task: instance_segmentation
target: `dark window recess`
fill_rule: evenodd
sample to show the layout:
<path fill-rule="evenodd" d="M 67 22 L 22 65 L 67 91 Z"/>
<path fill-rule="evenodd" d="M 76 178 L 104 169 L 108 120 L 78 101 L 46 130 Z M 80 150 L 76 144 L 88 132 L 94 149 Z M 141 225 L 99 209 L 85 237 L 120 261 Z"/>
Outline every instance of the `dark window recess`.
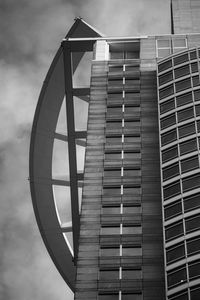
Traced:
<path fill-rule="evenodd" d="M 166 98 L 167 97 L 173 94 L 174 94 L 174 89 L 172 84 L 170 85 L 165 88 L 160 89 L 159 93 L 160 97 L 160 99 Z"/>
<path fill-rule="evenodd" d="M 170 72 L 168 72 L 160 76 L 159 77 L 159 84 L 161 85 L 173 80 L 173 74 L 171 70 Z"/>
<path fill-rule="evenodd" d="M 100 280 L 115 280 L 119 279 L 119 269 L 112 269 L 108 270 L 100 270 L 100 275 L 99 273 Z"/>
<path fill-rule="evenodd" d="M 196 101 L 200 101 L 200 90 L 195 90 L 194 93 L 194 100 Z"/>
<path fill-rule="evenodd" d="M 192 77 L 193 87 L 199 86 L 200 82 L 199 81 L 199 76 L 194 76 Z"/>
<path fill-rule="evenodd" d="M 118 300 L 119 298 L 119 294 L 117 293 L 111 293 L 107 294 L 99 294 L 98 296 L 98 300 Z"/>
<path fill-rule="evenodd" d="M 124 293 L 123 291 L 122 296 L 122 300 L 134 300 L 132 299 L 137 300 L 143 300 L 143 297 L 141 293 L 136 293 L 138 292 L 134 293 L 129 292 L 131 293 Z"/>
<path fill-rule="evenodd" d="M 186 229 L 186 233 L 193 232 L 191 231 L 199 230 L 200 228 L 200 215 L 197 215 L 197 216 L 186 219 L 185 223 Z"/>
<path fill-rule="evenodd" d="M 175 113 L 171 115 L 161 119 L 161 129 L 164 129 L 175 124 L 176 124 L 176 120 Z"/>
<path fill-rule="evenodd" d="M 194 169 L 199 168 L 199 163 L 198 156 L 196 156 L 186 159 L 182 160 L 181 163 L 181 169 L 182 173 L 184 173 L 190 171 Z"/>
<path fill-rule="evenodd" d="M 172 247 L 168 249 L 167 250 L 166 257 L 167 255 L 167 263 L 171 263 L 184 257 L 185 257 L 185 252 L 184 243 L 180 243 L 182 244 L 177 245 L 174 247 Z"/>
<path fill-rule="evenodd" d="M 185 109 L 177 112 L 178 120 L 178 122 L 180 122 L 194 117 L 194 114 L 193 107 L 191 107 L 186 109 Z"/>
<path fill-rule="evenodd" d="M 176 97 L 176 102 L 178 107 L 182 106 L 189 103 L 193 102 L 192 93 L 190 92 L 185 94 L 184 94 Z"/>
<path fill-rule="evenodd" d="M 192 79 L 189 78 L 185 79 L 175 83 L 176 92 L 179 92 L 185 90 L 189 88 L 191 88 L 191 80 Z"/>
<path fill-rule="evenodd" d="M 187 191 L 200 187 L 200 174 L 196 174 L 198 175 L 195 175 L 185 178 L 182 179 L 183 191 L 183 192 Z"/>
<path fill-rule="evenodd" d="M 167 241 L 178 237 L 183 235 L 183 225 L 182 221 L 180 222 L 174 224 L 174 225 L 168 227 L 167 226 L 165 231 L 166 237 L 166 239 Z"/>
<path fill-rule="evenodd" d="M 167 70 L 167 69 L 172 67 L 172 60 L 170 60 L 172 59 L 168 60 L 158 65 L 158 71 L 161 72 Z"/>
<path fill-rule="evenodd" d="M 197 105 L 195 106 L 196 116 L 200 116 L 200 105 Z"/>
<path fill-rule="evenodd" d="M 200 298 L 200 288 L 199 287 L 197 288 L 195 290 L 195 288 L 191 290 L 190 295 L 190 299 L 193 300 L 199 300 Z"/>
<path fill-rule="evenodd" d="M 188 294 L 187 289 L 186 291 L 179 293 L 177 293 L 170 297 L 167 298 L 170 300 L 188 300 Z"/>
<path fill-rule="evenodd" d="M 197 146 L 196 139 L 192 139 L 190 140 L 179 144 L 180 148 L 180 154 L 182 155 L 188 153 L 190 153 L 197 150 Z"/>
<path fill-rule="evenodd" d="M 188 54 L 183 54 L 174 58 L 174 65 L 177 65 L 188 61 L 189 59 Z"/>
<path fill-rule="evenodd" d="M 180 194 L 181 190 L 180 189 L 180 183 L 178 180 L 176 183 L 170 184 L 164 187 L 164 198 L 165 200 L 171 197 L 173 197 L 179 194 Z"/>
<path fill-rule="evenodd" d="M 186 136 L 194 134 L 196 131 L 195 127 L 195 123 L 193 122 L 182 126 L 178 128 L 179 136 L 179 138 L 182 138 Z"/>
<path fill-rule="evenodd" d="M 175 147 L 172 147 L 166 150 L 162 151 L 162 157 L 163 163 L 168 161 L 172 159 L 177 157 L 178 155 L 178 150 L 177 146 L 173 146 Z"/>
<path fill-rule="evenodd" d="M 187 278 L 186 272 L 186 268 L 185 266 L 172 272 L 169 272 L 167 278 L 169 288 L 170 287 L 181 284 L 185 282 Z"/>
<path fill-rule="evenodd" d="M 175 76 L 175 78 L 177 78 L 190 74 L 190 72 L 189 65 L 185 65 L 185 66 L 177 68 L 174 70 Z"/>
<path fill-rule="evenodd" d="M 198 66 L 197 62 L 195 62 L 191 64 L 191 67 L 192 73 L 198 72 Z"/>
<path fill-rule="evenodd" d="M 191 196 L 190 196 L 183 199 L 184 207 L 184 211 L 186 212 L 197 208 L 200 207 L 200 194 L 196 194 Z"/>
<path fill-rule="evenodd" d="M 200 253 L 200 238 L 194 238 L 196 239 L 187 240 L 187 253 L 188 255 L 192 255 L 196 253 Z"/>
<path fill-rule="evenodd" d="M 162 145 L 163 146 L 172 142 L 176 140 L 177 138 L 177 134 L 176 129 L 174 129 L 166 133 L 161 135 L 161 139 Z"/>
<path fill-rule="evenodd" d="M 177 163 L 174 164 L 168 167 L 165 167 L 163 170 L 163 177 L 164 181 L 173 177 L 179 174 L 179 164 Z"/>
<path fill-rule="evenodd" d="M 199 277 L 200 277 L 200 261 L 194 263 L 190 263 L 188 268 L 189 270 L 189 277 L 191 280 L 191 278 L 193 279 Z"/>
<path fill-rule="evenodd" d="M 160 105 L 160 110 L 161 114 L 165 113 L 174 109 L 175 107 L 175 103 L 174 99 L 170 99 L 172 100 L 169 100 L 161 104 Z"/>
<path fill-rule="evenodd" d="M 197 58 L 196 50 L 192 51 L 188 54 L 190 54 L 190 59 L 192 60 Z"/>
<path fill-rule="evenodd" d="M 164 210 L 165 218 L 166 220 L 178 215 L 182 213 L 182 209 L 181 200 L 178 201 L 169 205 L 165 206 Z"/>
<path fill-rule="evenodd" d="M 100 253 L 101 256 L 111 257 L 113 256 L 117 257 L 116 256 L 118 257 L 120 254 L 120 252 L 119 247 L 104 247 L 106 248 L 101 248 Z"/>

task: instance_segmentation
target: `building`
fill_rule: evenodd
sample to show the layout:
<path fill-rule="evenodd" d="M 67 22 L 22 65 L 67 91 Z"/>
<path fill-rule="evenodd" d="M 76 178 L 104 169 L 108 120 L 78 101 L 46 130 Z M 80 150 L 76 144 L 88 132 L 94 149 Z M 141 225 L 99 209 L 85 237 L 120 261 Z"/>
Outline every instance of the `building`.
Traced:
<path fill-rule="evenodd" d="M 173 0 L 171 4 L 172 12 L 172 33 L 167 35 L 117 38 L 112 38 L 104 36 L 80 18 L 77 19 L 58 50 L 44 83 L 36 110 L 33 126 L 30 151 L 30 181 L 33 203 L 37 220 L 43 239 L 54 262 L 65 281 L 75 293 L 75 299 L 90 299 L 179 300 L 198 300 L 200 295 L 200 206 L 199 202 L 200 190 L 199 144 L 200 130 L 200 94 L 199 71 L 200 43 L 200 28 L 198 16 L 200 12 L 200 2 L 193 0 Z M 90 87 L 77 87 L 73 85 L 74 73 L 85 52 L 93 53 Z M 63 147 L 68 163 L 67 172 L 70 178 L 54 176 L 55 149 L 58 142 L 58 148 Z M 75 101 L 89 103 L 87 126 L 87 130 L 77 130 L 76 125 Z M 66 135 L 58 131 L 58 125 L 62 108 L 67 114 Z M 79 172 L 77 166 L 81 146 L 86 148 L 84 172 Z M 69 211 L 64 211 L 63 203 L 70 201 L 72 222 L 65 218 Z M 70 243 L 70 232 L 73 236 L 73 252 Z M 58 191 L 60 187 L 65 191 L 64 196 Z M 80 192 L 82 187 L 82 203 L 80 207 Z"/>

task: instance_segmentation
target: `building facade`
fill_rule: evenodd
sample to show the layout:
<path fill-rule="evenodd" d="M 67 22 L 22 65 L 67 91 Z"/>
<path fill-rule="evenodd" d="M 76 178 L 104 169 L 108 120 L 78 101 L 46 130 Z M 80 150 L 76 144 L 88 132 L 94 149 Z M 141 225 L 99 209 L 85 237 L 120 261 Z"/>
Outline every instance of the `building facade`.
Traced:
<path fill-rule="evenodd" d="M 199 74 L 200 42 L 200 26 L 196 17 L 198 10 L 200 16 L 200 6 L 197 1 L 175 1 L 171 2 L 172 14 L 172 34 L 160 36 L 150 36 L 119 38 L 105 37 L 80 18 L 76 20 L 57 53 L 45 81 L 38 104 L 33 125 L 30 153 L 30 174 L 31 190 L 36 217 L 44 241 L 53 260 L 64 279 L 74 292 L 76 300 L 91 299 L 178 300 L 197 300 L 200 296 L 200 197 L 199 139 L 200 135 L 200 89 Z M 83 56 L 87 52 L 92 52 L 90 86 L 84 87 L 75 87 L 73 83 L 76 79 L 73 75 Z M 61 178 L 54 176 L 55 147 L 58 141 L 68 153 L 66 160 L 68 164 L 66 176 Z M 76 130 L 76 99 L 88 104 L 87 130 Z M 57 129 L 63 104 L 66 117 L 66 131 L 64 135 Z M 85 148 L 84 168 L 80 173 L 78 167 L 79 147 Z M 62 205 L 69 201 L 67 208 L 71 213 L 68 219 L 64 218 L 67 213 Z M 182 23 L 183 14 L 190 15 L 190 22 Z M 65 194 L 58 193 L 56 200 L 56 190 L 62 187 Z M 83 189 L 80 206 L 79 189 Z"/>

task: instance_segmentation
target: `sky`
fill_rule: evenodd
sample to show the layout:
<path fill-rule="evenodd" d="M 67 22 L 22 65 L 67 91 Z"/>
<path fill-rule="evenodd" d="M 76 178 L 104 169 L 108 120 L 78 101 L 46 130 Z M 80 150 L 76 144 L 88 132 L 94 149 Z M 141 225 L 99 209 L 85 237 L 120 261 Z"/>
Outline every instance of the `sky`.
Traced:
<path fill-rule="evenodd" d="M 0 188 L 0 247 L 1 251 L 0 258 L 0 299 L 13 300 L 59 300 L 63 299 L 73 300 L 72 294 L 55 267 L 48 254 L 39 233 L 32 208 L 28 178 L 28 158 L 31 128 L 35 109 L 42 84 L 51 62 L 62 39 L 72 25 L 75 17 L 81 16 L 87 22 L 106 35 L 111 36 L 134 36 L 142 34 L 158 34 L 171 33 L 169 24 L 170 16 L 169 0 L 73 0 L 69 1 L 65 0 L 0 0 L 0 26 L 1 30 L 0 47 Z"/>

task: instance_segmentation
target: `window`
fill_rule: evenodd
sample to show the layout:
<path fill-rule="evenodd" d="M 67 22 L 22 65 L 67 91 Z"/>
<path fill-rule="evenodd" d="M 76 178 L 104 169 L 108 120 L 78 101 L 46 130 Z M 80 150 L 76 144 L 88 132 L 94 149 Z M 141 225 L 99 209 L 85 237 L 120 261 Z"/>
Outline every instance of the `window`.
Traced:
<path fill-rule="evenodd" d="M 99 294 L 98 296 L 98 300 L 119 300 L 119 294 L 117 293 L 108 293 L 106 294 Z"/>
<path fill-rule="evenodd" d="M 197 62 L 195 62 L 191 64 L 191 67 L 192 73 L 198 72 L 198 66 Z"/>
<path fill-rule="evenodd" d="M 199 300 L 200 298 L 200 289 L 198 286 L 197 288 L 193 288 L 190 293 L 190 297 L 192 297 L 189 299 L 194 300 Z"/>
<path fill-rule="evenodd" d="M 111 188 L 113 187 L 104 187 L 103 192 L 103 193 L 105 196 L 110 195 L 116 196 L 117 195 L 121 195 L 121 187 Z"/>
<path fill-rule="evenodd" d="M 143 300 L 142 294 L 140 293 L 135 292 L 137 293 L 130 293 L 132 292 L 127 293 L 123 292 L 122 295 L 122 300 L 134 300 L 132 299 L 137 300 Z"/>
<path fill-rule="evenodd" d="M 187 289 L 186 291 L 179 293 L 176 294 L 170 297 L 169 296 L 169 300 L 188 300 L 188 294 Z"/>
<path fill-rule="evenodd" d="M 165 186 L 163 190 L 164 190 L 164 198 L 165 200 L 169 198 L 177 195 L 180 194 L 181 190 L 180 192 L 180 183 L 181 182 L 177 181 L 175 183 L 167 185 L 168 186 Z"/>
<path fill-rule="evenodd" d="M 181 167 L 182 173 L 184 173 L 190 171 L 194 169 L 199 168 L 199 163 L 198 156 L 196 156 L 186 159 L 182 160 L 181 163 Z"/>
<path fill-rule="evenodd" d="M 120 233 L 120 226 L 104 226 L 106 227 L 102 227 L 101 230 L 101 234 L 104 235 L 119 235 Z"/>
<path fill-rule="evenodd" d="M 196 139 L 192 139 L 190 140 L 179 144 L 180 148 L 180 154 L 182 155 L 188 153 L 190 153 L 197 150 L 197 146 Z"/>
<path fill-rule="evenodd" d="M 159 93 L 160 99 L 166 98 L 171 95 L 174 94 L 174 89 L 173 84 L 170 85 L 164 88 L 160 89 Z"/>
<path fill-rule="evenodd" d="M 175 261 L 179 260 L 184 257 L 185 257 L 185 252 L 184 243 L 180 243 L 182 244 L 179 244 L 173 247 L 167 249 L 166 255 L 167 257 L 167 263 L 171 263 Z"/>
<path fill-rule="evenodd" d="M 166 161 L 172 160 L 172 159 L 177 157 L 178 155 L 178 150 L 177 145 L 173 147 L 170 147 L 169 149 L 162 151 L 162 157 L 163 163 L 168 162 Z"/>
<path fill-rule="evenodd" d="M 175 104 L 174 99 L 171 99 L 165 102 L 160 104 L 160 110 L 161 114 L 165 113 L 174 109 L 175 108 Z"/>
<path fill-rule="evenodd" d="M 189 265 L 189 269 L 188 267 L 189 271 L 189 277 L 191 280 L 191 278 L 193 279 L 199 277 L 200 277 L 200 262 L 198 261 L 199 262 L 191 263 Z"/>
<path fill-rule="evenodd" d="M 121 169 L 117 169 L 111 170 L 113 169 L 109 170 L 104 170 L 104 177 L 106 178 L 110 178 L 121 177 Z"/>
<path fill-rule="evenodd" d="M 114 161 L 112 160 L 116 161 L 117 159 L 117 161 L 121 159 L 122 157 L 122 156 L 121 152 L 117 153 L 105 153 L 105 161 Z"/>
<path fill-rule="evenodd" d="M 163 62 L 158 65 L 158 71 L 161 72 L 166 70 L 172 67 L 172 60 L 170 59 L 168 60 L 167 60 Z"/>
<path fill-rule="evenodd" d="M 186 229 L 186 233 L 188 233 L 193 231 L 198 230 L 200 229 L 200 215 L 197 215 L 197 216 L 189 218 L 186 219 L 185 223 Z"/>
<path fill-rule="evenodd" d="M 135 152 L 124 152 L 124 160 L 132 160 L 130 161 L 136 160 L 141 158 L 141 155 L 139 151 L 139 153 Z"/>
<path fill-rule="evenodd" d="M 119 269 L 111 269 L 107 270 L 100 270 L 100 275 L 99 273 L 100 280 L 115 280 L 119 279 Z"/>
<path fill-rule="evenodd" d="M 122 250 L 122 255 L 125 256 L 141 256 L 142 254 L 142 249 L 141 247 L 131 246 L 127 246 L 123 245 Z"/>
<path fill-rule="evenodd" d="M 176 129 L 172 129 L 174 130 L 171 130 L 168 132 L 161 135 L 161 139 L 162 145 L 163 146 L 172 142 L 176 140 L 177 138 L 177 134 Z"/>
<path fill-rule="evenodd" d="M 195 106 L 196 116 L 200 116 L 200 105 L 197 105 Z"/>
<path fill-rule="evenodd" d="M 178 122 L 181 122 L 194 117 L 194 114 L 193 107 L 191 107 L 180 111 L 179 110 L 177 114 L 178 118 Z"/>
<path fill-rule="evenodd" d="M 180 51 L 181 51 L 186 48 L 187 48 L 186 38 L 173 38 L 172 41 L 173 47 L 173 51 L 174 53 Z"/>
<path fill-rule="evenodd" d="M 178 162 L 168 167 L 165 167 L 163 170 L 163 177 L 164 181 L 174 177 L 179 174 L 179 166 Z"/>
<path fill-rule="evenodd" d="M 200 253 L 200 238 L 196 238 L 188 240 L 187 241 L 187 253 L 188 255 L 192 255 L 196 253 Z"/>
<path fill-rule="evenodd" d="M 141 189 L 140 186 L 136 186 L 134 187 L 124 187 L 123 190 L 123 194 L 126 195 L 137 195 L 141 193 Z"/>
<path fill-rule="evenodd" d="M 182 80 L 175 83 L 176 92 L 180 92 L 189 88 L 191 88 L 191 79 L 189 78 Z"/>
<path fill-rule="evenodd" d="M 182 54 L 174 58 L 174 65 L 182 64 L 183 63 L 188 61 L 189 59 L 187 52 L 186 54 Z"/>
<path fill-rule="evenodd" d="M 172 114 L 171 115 L 161 119 L 161 129 L 164 129 L 175 124 L 176 124 L 176 119 L 175 114 L 176 113 Z"/>
<path fill-rule="evenodd" d="M 198 86 L 199 86 L 200 82 L 199 81 L 199 76 L 193 76 L 192 79 L 193 87 Z"/>
<path fill-rule="evenodd" d="M 122 232 L 122 234 L 127 234 L 127 235 L 131 234 L 129 235 L 136 234 L 141 234 L 142 232 L 142 227 L 139 225 L 134 225 L 136 226 L 130 225 L 123 225 Z"/>
<path fill-rule="evenodd" d="M 182 106 L 189 103 L 193 102 L 192 93 L 190 92 L 185 94 L 184 94 L 176 97 L 176 102 L 178 107 Z"/>
<path fill-rule="evenodd" d="M 195 127 L 195 123 L 193 122 L 182 126 L 178 128 L 179 136 L 179 138 L 183 138 L 184 137 L 195 133 L 196 132 Z"/>
<path fill-rule="evenodd" d="M 190 72 L 189 65 L 185 65 L 185 66 L 177 68 L 174 70 L 175 76 L 176 79 L 183 76 L 190 74 Z"/>
<path fill-rule="evenodd" d="M 165 218 L 166 220 L 178 215 L 182 213 L 182 209 L 181 200 L 179 200 L 174 203 L 170 204 L 166 206 L 165 206 L 164 210 Z"/>
<path fill-rule="evenodd" d="M 168 82 L 173 80 L 173 74 L 171 70 L 170 72 L 168 72 L 164 74 L 159 76 L 159 84 L 162 85 Z"/>
<path fill-rule="evenodd" d="M 189 197 L 187 197 L 183 199 L 184 207 L 184 211 L 186 212 L 197 208 L 200 207 L 200 194 L 196 194 L 194 195 L 193 195 Z"/>
<path fill-rule="evenodd" d="M 123 72 L 123 65 L 110 65 L 109 68 L 109 73 L 119 73 Z"/>
<path fill-rule="evenodd" d="M 126 214 L 137 214 L 141 213 L 141 206 L 135 206 L 123 205 L 123 213 Z"/>
<path fill-rule="evenodd" d="M 134 176 L 138 177 L 136 176 L 141 176 L 141 172 L 140 168 L 136 169 L 136 168 L 132 169 L 124 169 L 123 174 L 124 177 L 136 177 Z"/>
<path fill-rule="evenodd" d="M 162 58 L 171 54 L 171 40 L 167 39 L 161 39 L 159 40 L 158 38 L 157 43 L 157 48 L 158 54 L 158 58 Z"/>
<path fill-rule="evenodd" d="M 195 175 L 185 178 L 182 179 L 183 190 L 184 192 L 190 190 L 200 187 L 200 174 L 196 175 Z"/>
<path fill-rule="evenodd" d="M 179 236 L 183 235 L 183 225 L 182 221 L 177 223 L 176 223 L 173 225 L 166 227 L 166 232 L 165 230 L 166 238 L 167 241 L 171 239 L 177 238 Z"/>
<path fill-rule="evenodd" d="M 197 58 L 196 50 L 194 50 L 189 53 L 190 55 L 190 59 L 192 60 Z"/>
<path fill-rule="evenodd" d="M 141 273 L 141 269 L 124 269 L 123 267 L 122 272 L 122 279 L 125 280 L 129 280 L 133 279 L 136 280 L 141 279 L 142 275 Z"/>
<path fill-rule="evenodd" d="M 184 265 L 184 267 L 174 270 L 168 273 L 167 279 L 168 283 L 168 285 L 171 289 L 172 286 L 175 286 L 181 284 L 185 282 L 187 278 L 186 272 L 186 268 Z"/>
<path fill-rule="evenodd" d="M 102 212 L 103 216 L 105 214 L 120 214 L 120 206 L 105 206 L 103 207 L 102 208 Z"/>
<path fill-rule="evenodd" d="M 119 247 L 101 247 L 100 254 L 102 256 L 110 257 L 115 256 L 119 256 L 120 254 Z"/>
<path fill-rule="evenodd" d="M 194 93 L 194 100 L 196 101 L 200 101 L 200 90 L 195 90 Z"/>

